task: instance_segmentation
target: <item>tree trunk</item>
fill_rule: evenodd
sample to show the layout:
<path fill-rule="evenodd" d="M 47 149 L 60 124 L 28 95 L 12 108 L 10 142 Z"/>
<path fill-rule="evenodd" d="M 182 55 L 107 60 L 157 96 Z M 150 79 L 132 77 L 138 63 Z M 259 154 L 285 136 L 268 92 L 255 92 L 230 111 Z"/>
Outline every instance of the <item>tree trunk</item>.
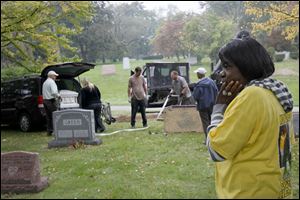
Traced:
<path fill-rule="evenodd" d="M 179 55 L 177 51 L 176 53 L 177 61 L 180 61 Z"/>
<path fill-rule="evenodd" d="M 87 57 L 86 53 L 84 49 L 84 45 L 80 42 L 79 41 L 80 52 L 82 60 L 85 62 L 87 61 Z"/>

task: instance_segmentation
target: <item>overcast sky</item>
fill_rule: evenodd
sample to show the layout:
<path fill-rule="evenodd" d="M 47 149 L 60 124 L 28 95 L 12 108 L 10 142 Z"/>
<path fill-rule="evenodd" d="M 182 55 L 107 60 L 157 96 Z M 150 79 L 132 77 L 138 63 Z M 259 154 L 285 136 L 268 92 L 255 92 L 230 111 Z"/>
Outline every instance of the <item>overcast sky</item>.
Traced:
<path fill-rule="evenodd" d="M 169 4 L 173 5 L 176 5 L 179 10 L 184 11 L 190 12 L 201 13 L 200 7 L 199 5 L 199 1 L 140 1 L 138 2 L 143 2 L 143 4 L 147 10 L 157 10 L 160 8 L 167 9 Z M 125 2 L 130 3 L 134 1 L 109 1 L 110 3 L 114 4 L 127 3 Z"/>

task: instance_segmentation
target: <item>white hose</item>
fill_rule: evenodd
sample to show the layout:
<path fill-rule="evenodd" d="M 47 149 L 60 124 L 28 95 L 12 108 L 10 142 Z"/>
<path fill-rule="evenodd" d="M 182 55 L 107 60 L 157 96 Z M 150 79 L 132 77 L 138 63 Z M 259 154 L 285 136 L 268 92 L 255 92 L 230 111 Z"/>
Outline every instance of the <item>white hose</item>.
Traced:
<path fill-rule="evenodd" d="M 136 131 L 145 130 L 149 128 L 149 126 L 144 128 L 130 129 L 124 129 L 112 132 L 113 133 L 95 133 L 96 136 L 105 136 L 112 135 L 116 133 L 123 132 L 132 132 Z"/>
<path fill-rule="evenodd" d="M 159 113 L 160 114 L 158 114 L 156 119 L 158 120 L 164 109 L 167 103 L 170 96 L 170 94 L 169 94 L 166 99 Z"/>

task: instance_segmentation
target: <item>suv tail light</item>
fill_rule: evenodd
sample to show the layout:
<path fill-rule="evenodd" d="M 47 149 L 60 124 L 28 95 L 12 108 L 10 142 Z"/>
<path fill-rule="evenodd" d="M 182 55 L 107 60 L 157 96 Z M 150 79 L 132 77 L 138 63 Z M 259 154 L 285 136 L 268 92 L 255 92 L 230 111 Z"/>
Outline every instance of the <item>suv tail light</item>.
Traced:
<path fill-rule="evenodd" d="M 43 102 L 43 97 L 41 94 L 39 97 L 38 95 L 37 103 L 38 101 L 38 106 L 39 108 L 43 108 L 44 107 Z"/>

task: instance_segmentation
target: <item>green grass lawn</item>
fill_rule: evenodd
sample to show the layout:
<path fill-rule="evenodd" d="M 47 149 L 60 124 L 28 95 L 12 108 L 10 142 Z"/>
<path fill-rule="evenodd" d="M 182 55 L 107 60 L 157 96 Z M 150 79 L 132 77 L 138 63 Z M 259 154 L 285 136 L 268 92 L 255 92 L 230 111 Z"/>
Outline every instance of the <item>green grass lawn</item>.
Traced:
<path fill-rule="evenodd" d="M 294 60 L 290 59 L 282 62 L 276 62 L 275 65 L 276 70 L 283 71 L 281 70 L 286 69 L 290 72 L 288 74 L 284 75 L 274 75 L 273 77 L 283 82 L 287 85 L 289 89 L 292 94 L 294 100 L 294 104 L 295 106 L 299 106 L 299 60 Z"/>
<path fill-rule="evenodd" d="M 86 77 L 87 78 L 98 86 L 102 94 L 102 100 L 109 102 L 113 105 L 129 105 L 127 102 L 127 91 L 128 79 L 130 75 L 130 69 L 122 69 L 122 63 L 118 62 L 119 63 L 113 63 L 116 67 L 116 75 L 109 75 L 105 76 L 101 74 L 102 64 L 97 65 L 94 69 L 87 72 L 83 74 L 80 78 Z M 275 68 L 281 70 L 286 68 L 295 72 L 295 75 L 279 75 L 273 76 L 287 84 L 288 87 L 291 91 L 294 98 L 294 105 L 299 107 L 299 60 L 286 60 L 286 61 L 275 63 Z M 190 76 L 191 82 L 196 82 L 197 78 L 193 71 L 199 67 L 205 67 L 210 75 L 211 70 L 209 62 L 208 63 L 200 64 L 191 67 Z M 132 70 L 137 66 L 142 66 L 149 62 L 153 62 L 153 60 L 130 60 L 131 68 Z M 176 58 L 172 61 L 176 62 Z M 184 60 L 179 61 L 184 63 Z"/>
<path fill-rule="evenodd" d="M 163 122 L 158 122 L 153 120 L 149 120 L 150 129 L 142 131 L 118 133 L 114 135 L 101 137 L 103 144 L 96 146 L 87 146 L 75 149 L 71 147 L 48 149 L 47 144 L 52 138 L 46 136 L 46 132 L 23 133 L 7 128 L 2 128 L 1 135 L 1 152 L 22 150 L 23 151 L 38 152 L 40 156 L 41 175 L 49 178 L 50 186 L 39 193 L 31 194 L 1 194 L 1 198 L 24 199 L 47 198 L 62 198 L 66 199 L 71 198 L 160 198 L 216 198 L 214 183 L 214 164 L 210 159 L 206 148 L 202 143 L 205 135 L 197 133 L 164 134 L 163 129 Z M 292 173 L 293 177 L 294 197 L 299 198 L 299 143 L 297 142 L 293 147 L 293 155 L 295 159 L 293 163 Z M 111 132 L 129 127 L 129 123 L 124 122 L 110 125 L 106 132 Z M 138 121 L 137 128 L 141 127 L 141 123 Z"/>
<path fill-rule="evenodd" d="M 299 73 L 299 58 L 298 60 L 290 59 L 289 60 L 285 60 L 281 62 L 275 62 L 275 67 L 280 69 L 284 68 L 288 68 L 294 71 Z"/>
<path fill-rule="evenodd" d="M 50 187 L 37 194 L 5 195 L 1 195 L 1 198 L 130 198 L 215 198 L 214 181 L 214 169 L 213 164 L 209 159 L 206 148 L 202 143 L 204 135 L 195 133 L 163 135 L 163 122 L 149 121 L 150 128 L 145 131 L 118 133 L 114 135 L 101 137 L 103 144 L 98 146 L 88 146 L 78 149 L 70 148 L 48 149 L 46 144 L 52 139 L 46 136 L 46 132 L 22 133 L 7 129 L 2 130 L 1 137 L 1 152 L 17 150 L 39 152 L 42 170 L 41 172 L 42 176 L 48 176 L 50 180 Z M 129 123 L 117 123 L 107 127 L 109 132 L 129 127 Z M 149 131 L 153 132 L 150 136 Z"/>
<path fill-rule="evenodd" d="M 279 75 L 281 76 L 275 76 L 273 77 L 281 81 L 287 85 L 293 97 L 294 102 L 294 106 L 299 106 L 299 76 L 285 76 Z"/>

